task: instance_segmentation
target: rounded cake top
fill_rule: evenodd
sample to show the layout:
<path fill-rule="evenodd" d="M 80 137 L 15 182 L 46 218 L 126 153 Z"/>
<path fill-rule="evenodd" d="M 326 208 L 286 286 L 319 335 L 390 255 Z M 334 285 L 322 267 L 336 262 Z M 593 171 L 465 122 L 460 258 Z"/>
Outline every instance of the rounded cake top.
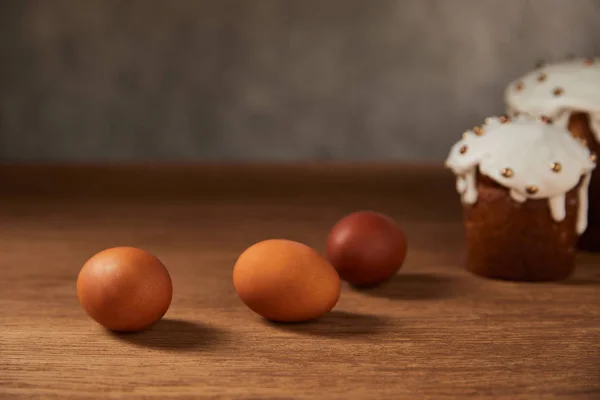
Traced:
<path fill-rule="evenodd" d="M 471 203 L 475 201 L 477 196 L 476 192 L 466 190 L 469 181 L 474 182 L 474 175 L 477 170 L 511 191 L 511 196 L 520 202 L 528 198 L 550 198 L 563 195 L 577 185 L 583 176 L 587 174 L 595 168 L 595 157 L 584 144 L 572 137 L 568 130 L 529 116 L 522 115 L 512 119 L 505 117 L 492 117 L 487 119 L 484 125 L 465 132 L 462 139 L 452 147 L 445 164 L 460 178 L 458 184 L 464 186 L 458 190 L 466 196 L 465 201 Z"/>
<path fill-rule="evenodd" d="M 546 116 L 557 120 L 564 112 L 578 111 L 587 112 L 600 119 L 600 58 L 578 58 L 541 66 L 537 69 L 530 72 L 509 84 L 505 91 L 505 100 L 510 113 L 523 113 L 538 116 Z M 600 136 L 600 131 L 595 133 Z"/>

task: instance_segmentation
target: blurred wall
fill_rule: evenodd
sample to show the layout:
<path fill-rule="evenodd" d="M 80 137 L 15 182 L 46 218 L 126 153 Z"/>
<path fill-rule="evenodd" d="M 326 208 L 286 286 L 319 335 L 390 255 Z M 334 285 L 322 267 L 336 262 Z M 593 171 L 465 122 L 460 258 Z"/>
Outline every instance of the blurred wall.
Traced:
<path fill-rule="evenodd" d="M 503 112 L 502 94 L 505 83 L 533 67 L 537 59 L 555 60 L 569 55 L 600 55 L 600 1 L 596 0 L 247 0 L 124 0 L 3 0 L 0 5 L 0 161 L 237 160 L 443 160 L 451 144 L 467 129 L 489 115 Z"/>

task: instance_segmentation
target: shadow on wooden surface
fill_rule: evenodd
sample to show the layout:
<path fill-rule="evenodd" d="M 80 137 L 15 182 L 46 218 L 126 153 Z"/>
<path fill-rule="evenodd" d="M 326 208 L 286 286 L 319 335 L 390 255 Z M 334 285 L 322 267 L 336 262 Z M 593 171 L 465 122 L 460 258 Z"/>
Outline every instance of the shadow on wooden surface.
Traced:
<path fill-rule="evenodd" d="M 559 284 L 565 286 L 600 286 L 600 254 L 596 253 L 582 252 L 577 253 L 577 266 L 572 276 L 571 276 L 565 280 L 557 282 Z"/>
<path fill-rule="evenodd" d="M 600 277 L 590 279 L 574 278 L 559 282 L 558 283 L 562 285 L 569 286 L 600 286 Z"/>
<path fill-rule="evenodd" d="M 441 299 L 453 297 L 458 294 L 457 289 L 458 287 L 457 280 L 447 276 L 437 274 L 415 273 L 400 273 L 377 287 L 363 288 L 356 287 L 352 289 L 369 296 L 386 298 L 394 300 L 412 300 Z"/>
<path fill-rule="evenodd" d="M 122 341 L 130 343 L 138 346 L 173 351 L 197 351 L 210 349 L 216 347 L 222 337 L 223 332 L 216 328 L 211 326 L 180 320 L 167 319 L 162 319 L 147 331 L 132 333 L 121 333 L 111 332 L 112 335 Z"/>
<path fill-rule="evenodd" d="M 288 323 L 276 322 L 265 320 L 265 323 L 278 329 L 305 334 L 325 337 L 338 338 L 364 336 L 368 336 L 376 334 L 385 323 L 383 319 L 375 315 L 361 314 L 334 310 L 317 320 L 301 323 Z"/>

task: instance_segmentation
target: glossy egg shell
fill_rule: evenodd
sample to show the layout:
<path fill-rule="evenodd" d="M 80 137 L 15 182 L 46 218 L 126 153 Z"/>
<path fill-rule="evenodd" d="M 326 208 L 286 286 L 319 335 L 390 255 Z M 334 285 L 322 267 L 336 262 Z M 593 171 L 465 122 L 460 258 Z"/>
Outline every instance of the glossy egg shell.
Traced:
<path fill-rule="evenodd" d="M 162 318 L 167 311 L 171 303 L 173 291 L 172 281 L 166 267 L 154 256 L 143 250 L 131 247 L 118 247 L 101 251 L 89 259 L 83 266 L 78 276 L 77 283 L 77 295 L 82 306 L 88 315 L 98 323 L 108 329 L 123 332 L 139 331 L 147 328 Z"/>
<path fill-rule="evenodd" d="M 342 280 L 346 281 L 355 286 L 374 286 L 388 280 L 395 275 L 404 263 L 407 248 L 406 239 L 404 233 L 398 224 L 391 218 L 383 214 L 371 211 L 360 211 L 348 215 L 337 222 L 331 230 L 326 242 L 326 250 L 328 259 L 338 272 Z"/>
<path fill-rule="evenodd" d="M 300 322 L 318 318 L 330 311 L 337 303 L 340 295 L 341 283 L 338 274 L 328 261 L 315 250 L 301 243 L 283 239 L 271 239 L 254 244 L 243 252 L 236 261 L 233 272 L 233 281 L 236 292 L 245 305 L 256 313 L 269 320 L 283 322 Z"/>

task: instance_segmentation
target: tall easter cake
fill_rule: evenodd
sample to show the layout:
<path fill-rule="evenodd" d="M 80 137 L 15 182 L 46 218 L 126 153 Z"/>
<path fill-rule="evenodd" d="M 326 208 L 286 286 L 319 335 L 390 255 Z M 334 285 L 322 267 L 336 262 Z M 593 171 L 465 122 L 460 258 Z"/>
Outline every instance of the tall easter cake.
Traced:
<path fill-rule="evenodd" d="M 567 130 L 529 116 L 519 116 L 512 119 L 505 117 L 487 119 L 485 124 L 464 133 L 463 138 L 452 147 L 446 165 L 457 177 L 457 189 L 463 202 L 467 247 L 467 269 L 476 274 L 490 278 L 523 281 L 548 281 L 566 279 L 575 269 L 575 249 L 578 237 L 587 228 L 588 187 L 591 173 L 595 167 L 595 159 L 588 148 L 571 136 Z"/>
<path fill-rule="evenodd" d="M 585 142 L 593 153 L 600 152 L 600 58 L 578 58 L 541 66 L 509 84 L 505 92 L 505 99 L 509 115 L 526 114 L 552 120 L 555 125 L 569 129 L 572 135 Z M 600 251 L 600 172 L 592 174 L 589 193 L 589 203 L 588 228 L 579 240 L 579 248 L 591 251 Z"/>

